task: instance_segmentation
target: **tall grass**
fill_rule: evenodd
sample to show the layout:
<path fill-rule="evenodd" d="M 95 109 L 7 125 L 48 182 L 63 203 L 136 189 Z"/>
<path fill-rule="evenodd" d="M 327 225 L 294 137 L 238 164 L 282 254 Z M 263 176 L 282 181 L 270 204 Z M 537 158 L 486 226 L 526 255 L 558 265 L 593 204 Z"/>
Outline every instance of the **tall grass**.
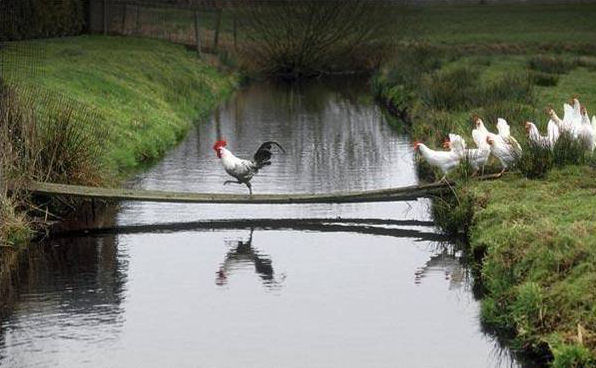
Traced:
<path fill-rule="evenodd" d="M 560 135 L 560 136 L 555 145 L 553 151 L 553 161 L 555 165 L 560 167 L 567 165 L 586 164 L 586 151 L 583 143 L 579 140 L 575 139 L 569 133 L 565 132 Z"/>
<path fill-rule="evenodd" d="M 103 152 L 108 130 L 104 122 L 98 119 L 89 108 L 70 100 L 47 93 L 15 86 L 2 85 L 0 95 L 0 135 L 2 142 L 0 149 L 2 153 L 2 165 L 5 177 L 9 180 L 35 180 L 94 185 L 100 184 L 105 172 L 100 159 Z"/>
<path fill-rule="evenodd" d="M 422 76 L 419 91 L 421 101 L 425 106 L 439 110 L 448 110 L 453 111 L 464 110 L 471 107 L 473 101 L 471 97 L 477 95 L 481 91 L 480 86 L 476 83 L 480 72 L 478 69 L 463 66 L 451 70 L 435 72 Z"/>
<path fill-rule="evenodd" d="M 107 176 L 101 161 L 108 129 L 94 118 L 93 112 L 81 105 L 63 98 L 57 98 L 50 94 L 7 85 L 0 83 L 0 179 L 1 184 L 0 192 L 0 242 L 15 244 L 23 242 L 32 235 L 33 223 L 44 226 L 28 216 L 36 206 L 29 203 L 26 192 L 22 191 L 28 180 L 59 182 L 73 184 L 99 185 Z"/>
<path fill-rule="evenodd" d="M 517 167 L 524 176 L 529 179 L 533 179 L 544 178 L 548 172 L 554 166 L 554 156 L 553 151 L 548 147 L 528 140 L 527 144 L 523 144 L 523 152 L 517 164 Z"/>

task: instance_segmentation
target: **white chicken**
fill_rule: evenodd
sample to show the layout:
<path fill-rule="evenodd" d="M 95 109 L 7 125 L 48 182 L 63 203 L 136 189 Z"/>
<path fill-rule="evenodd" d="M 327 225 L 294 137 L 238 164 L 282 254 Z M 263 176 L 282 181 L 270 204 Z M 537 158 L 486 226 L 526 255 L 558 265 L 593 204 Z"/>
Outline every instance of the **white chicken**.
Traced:
<path fill-rule="evenodd" d="M 548 111 L 549 117 L 550 115 L 550 120 L 554 122 L 557 126 L 559 128 L 559 132 L 562 133 L 566 131 L 562 121 L 558 116 L 555 111 L 552 107 L 549 107 Z"/>
<path fill-rule="evenodd" d="M 260 146 L 254 155 L 252 160 L 241 159 L 232 154 L 232 152 L 225 148 L 228 143 L 224 140 L 218 140 L 213 147 L 225 170 L 229 175 L 237 179 L 237 181 L 229 180 L 222 183 L 225 185 L 232 183 L 239 184 L 244 184 L 248 187 L 250 196 L 252 193 L 252 186 L 250 181 L 255 174 L 262 168 L 271 164 L 270 160 L 272 156 L 271 148 L 275 145 L 285 154 L 283 147 L 276 142 L 272 141 L 267 141 Z"/>
<path fill-rule="evenodd" d="M 586 150 L 593 151 L 595 147 L 596 143 L 596 121 L 594 117 L 592 119 L 592 123 L 591 123 L 587 113 L 586 108 L 582 105 L 581 110 L 581 123 L 578 129 L 578 138 L 584 146 Z"/>
<path fill-rule="evenodd" d="M 488 131 L 483 122 L 479 117 L 475 117 L 474 121 L 476 128 L 472 132 L 473 139 L 477 147 L 480 148 L 486 145 L 486 141 L 487 135 L 494 139 L 497 138 L 497 134 Z"/>
<path fill-rule="evenodd" d="M 470 164 L 474 170 L 473 176 L 477 174 L 480 169 L 483 169 L 490 155 L 490 147 L 484 139 L 476 149 L 467 149 L 465 141 L 461 136 L 454 134 L 449 134 L 449 139 L 444 146 L 451 148 L 451 150 L 460 155 L 460 157 L 470 163 Z"/>
<path fill-rule="evenodd" d="M 548 148 L 552 150 L 555 144 L 559 137 L 559 129 L 556 123 L 552 119 L 548 121 L 547 130 L 547 136 L 541 136 L 535 124 L 529 121 L 525 123 L 525 127 L 528 137 L 529 141 L 533 143 L 542 147 Z"/>
<path fill-rule="evenodd" d="M 507 144 L 511 145 L 515 150 L 521 152 L 522 148 L 518 141 L 510 134 L 510 127 L 506 120 L 502 118 L 498 118 L 497 123 L 497 127 L 499 134 L 500 138 Z"/>
<path fill-rule="evenodd" d="M 572 136 L 577 139 L 579 134 L 582 123 L 581 108 L 581 104 L 577 98 L 573 98 L 571 102 L 572 102 L 573 106 L 569 104 L 565 103 L 564 106 L 564 113 L 562 121 L 562 126 L 560 126 L 561 130 L 571 133 Z"/>
<path fill-rule="evenodd" d="M 439 151 L 431 149 L 424 144 L 416 141 L 414 144 L 414 150 L 419 152 L 424 158 L 431 166 L 439 168 L 443 172 L 443 177 L 439 181 L 445 180 L 447 174 L 456 167 L 460 163 L 461 159 L 461 155 L 457 152 L 453 150 L 445 151 Z"/>
<path fill-rule="evenodd" d="M 491 152 L 500 162 L 502 166 L 502 171 L 499 173 L 501 174 L 508 168 L 516 162 L 521 156 L 522 151 L 515 146 L 506 142 L 502 139 L 497 138 L 497 139 L 487 136 L 486 140 L 490 147 Z"/>

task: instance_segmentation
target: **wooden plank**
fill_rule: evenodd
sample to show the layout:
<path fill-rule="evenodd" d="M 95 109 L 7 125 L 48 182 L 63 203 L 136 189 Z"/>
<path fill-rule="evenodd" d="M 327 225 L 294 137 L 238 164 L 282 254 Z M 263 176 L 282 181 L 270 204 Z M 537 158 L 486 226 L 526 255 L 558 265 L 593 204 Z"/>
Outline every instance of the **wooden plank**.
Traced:
<path fill-rule="evenodd" d="M 344 203 L 415 200 L 421 197 L 428 197 L 447 190 L 452 183 L 437 183 L 376 190 L 345 192 L 339 192 L 323 194 L 255 194 L 251 196 L 242 194 L 206 193 L 177 192 L 115 188 L 106 188 L 36 182 L 32 182 L 27 185 L 27 190 L 33 193 L 51 195 L 61 195 L 119 201 L 169 202 L 174 203 L 225 203 L 248 204 L 283 204 L 306 203 Z"/>

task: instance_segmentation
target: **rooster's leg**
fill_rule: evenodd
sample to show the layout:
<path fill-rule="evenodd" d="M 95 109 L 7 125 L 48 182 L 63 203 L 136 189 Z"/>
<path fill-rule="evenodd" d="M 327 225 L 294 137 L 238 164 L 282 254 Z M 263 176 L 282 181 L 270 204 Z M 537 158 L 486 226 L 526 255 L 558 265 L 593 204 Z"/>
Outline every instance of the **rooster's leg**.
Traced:
<path fill-rule="evenodd" d="M 228 184 L 242 184 L 242 182 L 238 181 L 228 180 L 223 183 L 224 186 Z"/>
<path fill-rule="evenodd" d="M 250 182 L 247 182 L 244 184 L 248 187 L 249 191 L 249 195 L 252 195 L 252 186 Z"/>

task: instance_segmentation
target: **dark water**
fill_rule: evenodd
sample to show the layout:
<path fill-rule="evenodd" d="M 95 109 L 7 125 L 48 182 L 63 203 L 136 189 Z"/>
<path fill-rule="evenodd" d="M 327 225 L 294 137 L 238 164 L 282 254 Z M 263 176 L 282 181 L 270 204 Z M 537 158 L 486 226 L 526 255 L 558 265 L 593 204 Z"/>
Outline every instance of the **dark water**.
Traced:
<path fill-rule="evenodd" d="M 11 310 L 1 321 L 0 364 L 4 367 L 468 367 L 505 367 L 517 365 L 479 325 L 479 304 L 472 295 L 472 281 L 457 249 L 445 243 L 429 221 L 427 200 L 400 203 L 328 205 L 200 205 L 125 203 L 112 221 L 122 229 L 117 233 L 96 233 L 85 236 L 66 236 L 33 247 L 24 257 L 17 298 Z M 288 150 L 253 180 L 254 193 L 321 192 L 392 187 L 417 183 L 410 140 L 389 127 L 378 108 L 366 97 L 366 87 L 358 81 L 299 85 L 257 84 L 241 92 L 189 135 L 187 139 L 158 164 L 130 184 L 147 189 L 244 193 L 244 186 L 221 186 L 226 177 L 211 147 L 217 137 L 226 137 L 231 151 L 248 158 L 263 140 L 276 139 Z"/>

